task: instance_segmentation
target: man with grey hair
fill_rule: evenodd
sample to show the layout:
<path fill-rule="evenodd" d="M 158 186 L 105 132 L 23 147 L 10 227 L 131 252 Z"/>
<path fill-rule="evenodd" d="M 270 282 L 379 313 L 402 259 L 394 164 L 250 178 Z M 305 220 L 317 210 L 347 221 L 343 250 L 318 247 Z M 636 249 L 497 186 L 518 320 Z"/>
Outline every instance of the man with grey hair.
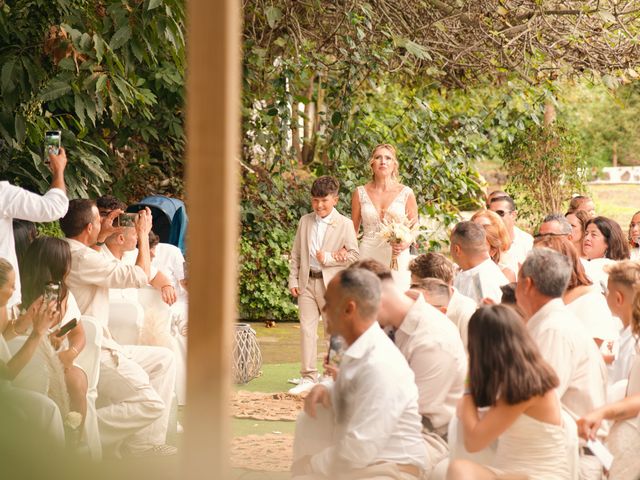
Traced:
<path fill-rule="evenodd" d="M 452 258 L 462 271 L 458 273 L 454 281 L 454 286 L 464 295 L 474 300 L 479 305 L 485 297 L 496 303 L 500 303 L 502 294 L 500 287 L 509 282 L 497 264 L 490 258 L 489 249 L 486 240 L 486 234 L 483 227 L 471 221 L 464 221 L 457 224 L 451 235 L 450 242 L 450 253 Z"/>
<path fill-rule="evenodd" d="M 528 255 L 520 270 L 516 292 L 517 303 L 523 313 L 528 331 L 537 344 L 544 359 L 553 367 L 559 378 L 558 394 L 564 407 L 576 417 L 581 417 L 604 404 L 606 399 L 606 368 L 595 342 L 586 335 L 582 326 L 577 318 L 565 305 L 562 298 L 570 279 L 572 267 L 568 258 L 557 251 L 546 248 L 535 248 Z M 581 448 L 580 479 L 600 479 L 602 472 L 600 463 L 587 448 Z"/>
<path fill-rule="evenodd" d="M 328 283 L 323 314 L 329 335 L 342 335 L 348 347 L 342 357 L 339 374 L 335 383 L 327 381 L 314 386 L 305 400 L 304 412 L 298 417 L 294 443 L 292 473 L 294 478 L 320 479 L 339 478 L 384 478 L 395 479 L 420 478 L 427 462 L 427 453 L 421 434 L 421 418 L 418 412 L 418 394 L 413 373 L 402 355 L 376 322 L 381 294 L 380 282 L 372 272 L 356 268 L 341 271 Z"/>
<path fill-rule="evenodd" d="M 570 241 L 572 234 L 572 226 L 563 214 L 553 213 L 545 217 L 540 225 L 537 236 L 549 235 L 560 236 L 566 236 Z"/>

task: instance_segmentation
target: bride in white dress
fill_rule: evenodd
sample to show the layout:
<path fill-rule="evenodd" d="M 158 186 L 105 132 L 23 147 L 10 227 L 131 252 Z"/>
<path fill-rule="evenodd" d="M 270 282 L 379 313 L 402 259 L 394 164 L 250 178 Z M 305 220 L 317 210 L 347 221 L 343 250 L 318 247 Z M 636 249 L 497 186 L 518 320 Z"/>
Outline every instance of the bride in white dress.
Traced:
<path fill-rule="evenodd" d="M 352 196 L 352 220 L 357 234 L 363 226 L 363 234 L 359 249 L 361 259 L 372 258 L 389 267 L 394 252 L 397 257 L 399 272 L 407 272 L 410 259 L 409 248 L 411 243 L 404 243 L 391 245 L 380 239 L 378 235 L 384 220 L 390 221 L 395 219 L 408 218 L 410 222 L 415 223 L 418 217 L 416 198 L 411 188 L 403 185 L 398 180 L 398 164 L 395 147 L 388 144 L 382 144 L 375 147 L 369 160 L 373 176 L 372 180 L 364 185 L 357 187 Z"/>

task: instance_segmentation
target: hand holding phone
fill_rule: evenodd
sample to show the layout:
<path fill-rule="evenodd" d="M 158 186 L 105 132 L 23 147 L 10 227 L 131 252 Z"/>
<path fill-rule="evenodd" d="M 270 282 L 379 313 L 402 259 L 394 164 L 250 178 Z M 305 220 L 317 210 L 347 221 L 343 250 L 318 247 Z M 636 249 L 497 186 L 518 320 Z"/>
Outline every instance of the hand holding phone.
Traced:
<path fill-rule="evenodd" d="M 78 321 L 77 318 L 74 318 L 61 327 L 56 335 L 56 337 L 62 337 L 78 325 Z"/>
<path fill-rule="evenodd" d="M 61 147 L 61 132 L 62 131 L 58 130 L 45 131 L 44 146 L 44 161 L 47 165 L 50 162 L 49 155 L 59 155 Z"/>

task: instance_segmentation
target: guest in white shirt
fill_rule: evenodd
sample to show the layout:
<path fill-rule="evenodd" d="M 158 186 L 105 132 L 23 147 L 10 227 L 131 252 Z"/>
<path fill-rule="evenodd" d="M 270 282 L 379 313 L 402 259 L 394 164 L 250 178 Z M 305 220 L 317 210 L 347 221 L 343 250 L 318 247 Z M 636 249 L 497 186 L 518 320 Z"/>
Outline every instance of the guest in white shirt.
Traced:
<path fill-rule="evenodd" d="M 572 239 L 572 227 L 566 217 L 560 214 L 555 213 L 545 216 L 541 223 L 538 230 L 538 236 L 548 235 L 552 235 L 565 237 L 570 240 Z"/>
<path fill-rule="evenodd" d="M 428 304 L 423 295 L 405 295 L 394 281 L 389 268 L 373 259 L 357 261 L 349 268 L 364 268 L 376 274 L 381 281 L 381 300 L 378 318 L 379 324 L 386 329 L 391 327 L 394 331 L 394 341 L 406 359 L 414 373 L 419 393 L 419 411 L 422 416 L 423 432 L 427 445 L 430 461 L 427 471 L 427 476 L 439 463 L 447 458 L 449 450 L 446 440 L 449 422 L 453 416 L 457 402 L 462 395 L 467 367 L 467 360 L 463 345 L 458 331 L 445 314 Z"/>
<path fill-rule="evenodd" d="M 16 218 L 38 222 L 47 222 L 59 219 L 66 213 L 68 206 L 64 176 L 64 172 L 67 160 L 64 148 L 60 148 L 59 154 L 55 155 L 51 150 L 49 154 L 49 167 L 52 173 L 51 189 L 41 196 L 13 185 L 6 181 L 0 181 L 0 258 L 6 258 L 12 265 L 16 274 L 16 288 L 8 303 L 9 307 L 20 303 L 21 295 L 19 272 L 13 236 L 12 220 Z"/>
<path fill-rule="evenodd" d="M 600 216 L 590 219 L 585 226 L 585 233 L 583 239 L 583 252 L 588 261 L 586 268 L 587 273 L 592 281 L 604 291 L 607 284 L 607 276 L 604 270 L 604 266 L 612 264 L 616 261 L 626 260 L 630 258 L 628 242 L 619 224 L 613 220 L 605 217 Z"/>
<path fill-rule="evenodd" d="M 515 222 L 517 217 L 517 212 L 515 203 L 510 196 L 501 192 L 493 192 L 490 197 L 487 208 L 499 215 L 502 219 L 512 239 L 511 245 L 508 251 L 503 254 L 501 258 L 502 262 L 507 265 L 517 266 L 522 264 L 527 254 L 533 247 L 533 237 L 516 226 Z"/>
<path fill-rule="evenodd" d="M 427 454 L 421 432 L 421 419 L 418 409 L 418 393 L 413 374 L 404 357 L 382 330 L 376 321 L 381 296 L 379 279 L 372 273 L 362 269 L 348 269 L 337 273 L 327 286 L 323 311 L 329 334 L 342 336 L 348 346 L 343 356 L 336 382 L 321 383 L 313 387 L 306 398 L 304 412 L 298 417 L 294 445 L 292 472 L 294 478 L 322 479 L 339 478 L 377 478 L 401 479 L 420 478 L 427 462 Z"/>
<path fill-rule="evenodd" d="M 150 270 L 150 261 L 148 245 L 148 234 L 151 228 L 151 212 L 147 209 L 139 213 L 135 223 L 139 248 L 138 258 L 135 265 L 127 265 L 91 248 L 106 231 L 106 236 L 120 232 L 111 225 L 119 210 L 111 212 L 102 222 L 106 227 L 102 229 L 98 208 L 93 201 L 84 199 L 71 200 L 66 216 L 59 221 L 71 249 L 72 265 L 67 282 L 83 314 L 93 316 L 104 328 L 97 403 L 100 432 L 103 446 L 117 455 L 170 455 L 176 453 L 176 448 L 165 444 L 171 405 L 175 383 L 175 361 L 172 351 L 163 347 L 141 346 L 122 346 L 113 340 L 108 329 L 109 307 L 109 288 L 143 287 L 147 282 Z"/>
<path fill-rule="evenodd" d="M 473 222 L 465 221 L 457 224 L 451 234 L 450 243 L 450 251 L 452 259 L 456 262 L 462 271 L 457 274 L 454 281 L 454 286 L 464 295 L 471 298 L 478 304 L 486 297 L 499 304 L 502 294 L 500 287 L 509 282 L 500 269 L 498 265 L 491 260 L 486 240 L 486 235 L 483 227 Z"/>
<path fill-rule="evenodd" d="M 581 416 L 603 405 L 606 397 L 606 369 L 601 355 L 594 341 L 584 333 L 578 319 L 563 303 L 562 298 L 571 277 L 572 268 L 568 258 L 557 251 L 546 248 L 536 248 L 530 252 L 521 268 L 516 291 L 517 302 L 525 317 L 527 329 L 537 344 L 543 357 L 554 369 L 559 379 L 558 393 L 565 408 L 577 417 Z M 580 461 L 581 479 L 601 478 L 602 469 L 598 460 L 583 448 Z"/>
<path fill-rule="evenodd" d="M 630 260 L 621 262 L 605 267 L 608 275 L 608 283 L 606 297 L 607 303 L 612 313 L 621 320 L 623 327 L 620 334 L 618 352 L 614 361 L 609 370 L 609 384 L 613 385 L 618 382 L 622 382 L 626 385 L 632 364 L 637 354 L 638 346 L 637 338 L 632 331 L 632 322 L 635 314 L 640 320 L 640 313 L 637 309 L 634 299 L 636 295 L 636 290 L 640 284 L 640 263 Z"/>
<path fill-rule="evenodd" d="M 629 230 L 628 234 L 630 246 L 630 260 L 640 260 L 640 211 L 633 215 L 629 225 Z"/>

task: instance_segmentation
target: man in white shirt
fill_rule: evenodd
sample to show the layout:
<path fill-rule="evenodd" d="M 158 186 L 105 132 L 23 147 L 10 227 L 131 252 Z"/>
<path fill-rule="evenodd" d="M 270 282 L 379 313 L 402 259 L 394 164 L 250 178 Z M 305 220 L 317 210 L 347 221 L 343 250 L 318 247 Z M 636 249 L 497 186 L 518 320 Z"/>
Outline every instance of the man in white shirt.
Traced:
<path fill-rule="evenodd" d="M 92 315 L 103 327 L 104 334 L 101 356 L 100 374 L 98 388 L 97 411 L 103 447 L 112 450 L 115 455 L 168 455 L 176 453 L 176 449 L 165 444 L 170 410 L 175 382 L 175 362 L 172 351 L 162 347 L 140 346 L 122 346 L 113 340 L 108 329 L 109 309 L 109 288 L 143 287 L 148 282 L 150 258 L 148 246 L 148 233 L 151 227 L 151 214 L 148 209 L 137 216 L 135 229 L 138 237 L 139 249 L 136 265 L 127 265 L 92 248 L 101 237 L 121 232 L 112 226 L 113 220 L 120 211 L 116 210 L 103 219 L 102 228 L 98 209 L 93 201 L 84 199 L 70 201 L 68 213 L 60 220 L 61 228 L 67 237 L 72 256 L 72 267 L 67 279 L 67 283 L 84 315 Z"/>
<path fill-rule="evenodd" d="M 543 235 L 566 236 L 570 241 L 572 238 L 572 226 L 563 214 L 553 213 L 546 216 L 541 223 L 538 230 L 538 235 L 542 236 Z"/>
<path fill-rule="evenodd" d="M 64 179 L 64 172 L 67 161 L 65 150 L 61 147 L 58 155 L 49 152 L 49 164 L 52 174 L 50 189 L 42 196 L 13 185 L 6 181 L 0 181 L 0 258 L 6 258 L 12 265 L 16 276 L 14 292 L 7 304 L 8 308 L 21 302 L 21 290 L 18 264 L 15 249 L 12 222 L 14 218 L 36 222 L 46 222 L 58 220 L 66 213 L 68 206 L 68 201 Z"/>
<path fill-rule="evenodd" d="M 427 454 L 421 434 L 421 418 L 418 411 L 418 393 L 412 372 L 403 356 L 381 329 L 376 320 L 380 299 L 380 282 L 374 274 L 362 269 L 349 269 L 337 273 L 327 287 L 323 312 L 329 334 L 342 336 L 348 346 L 343 355 L 336 383 L 321 383 L 313 387 L 305 401 L 305 410 L 298 418 L 294 443 L 292 473 L 294 478 L 320 479 L 347 478 L 374 478 L 407 479 L 420 478 L 427 461 Z"/>
<path fill-rule="evenodd" d="M 575 418 L 583 416 L 604 404 L 606 400 L 606 390 L 607 376 L 605 364 L 595 342 L 585 334 L 578 319 L 565 305 L 562 298 L 570 279 L 572 268 L 567 257 L 556 251 L 545 248 L 536 248 L 530 252 L 521 268 L 516 291 L 517 303 L 524 315 L 528 331 L 537 344 L 543 357 L 555 370 L 560 382 L 557 390 L 564 408 L 573 413 Z M 580 461 L 581 479 L 601 478 L 601 465 L 588 449 L 582 448 Z"/>
<path fill-rule="evenodd" d="M 376 261 L 369 259 L 354 263 L 350 268 L 364 268 L 376 274 L 381 281 L 381 298 L 378 321 L 382 328 L 394 328 L 394 341 L 406 359 L 415 376 L 415 380 L 419 394 L 418 408 L 422 418 L 423 432 L 427 445 L 429 457 L 429 463 L 427 467 L 427 478 L 440 462 L 448 457 L 449 451 L 446 439 L 449 423 L 455 412 L 457 403 L 464 393 L 464 384 L 467 368 L 467 359 L 459 332 L 446 315 L 426 302 L 422 294 L 412 298 L 402 292 L 394 281 L 389 268 Z"/>
<path fill-rule="evenodd" d="M 437 279 L 445 283 L 449 289 L 449 296 L 446 304 L 446 308 L 442 310 L 458 329 L 464 345 L 467 346 L 467 333 L 469 320 L 477 308 L 477 303 L 472 299 L 460 293 L 457 289 L 453 287 L 454 275 L 454 269 L 453 265 L 442 253 L 430 252 L 428 253 L 419 255 L 410 262 L 409 267 L 411 274 L 411 285 L 413 289 L 420 284 L 423 279 Z M 425 298 L 429 304 L 434 305 L 426 296 Z"/>
<path fill-rule="evenodd" d="M 512 244 L 508 251 L 501 254 L 501 262 L 506 265 L 511 265 L 516 268 L 523 263 L 528 253 L 533 247 L 533 237 L 529 234 L 518 228 L 515 224 L 517 216 L 517 212 L 515 203 L 511 197 L 503 192 L 493 192 L 490 196 L 487 207 L 501 217 L 507 229 L 512 240 Z"/>
<path fill-rule="evenodd" d="M 491 260 L 488 246 L 486 240 L 486 234 L 483 227 L 471 221 L 464 221 L 457 224 L 451 235 L 450 242 L 450 253 L 453 260 L 457 263 L 461 270 L 455 277 L 454 286 L 464 295 L 472 299 L 479 305 L 484 298 L 488 298 L 496 303 L 500 303 L 502 296 L 501 286 L 510 283 L 497 264 Z"/>

